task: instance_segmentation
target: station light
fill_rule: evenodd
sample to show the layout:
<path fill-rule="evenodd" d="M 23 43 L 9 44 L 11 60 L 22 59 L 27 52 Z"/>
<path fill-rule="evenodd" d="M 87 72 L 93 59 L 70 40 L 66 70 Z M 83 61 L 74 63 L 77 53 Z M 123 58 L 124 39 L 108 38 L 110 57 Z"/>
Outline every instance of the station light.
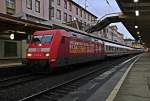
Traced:
<path fill-rule="evenodd" d="M 138 35 L 140 35 L 140 32 L 137 32 Z"/>
<path fill-rule="evenodd" d="M 14 34 L 10 34 L 10 39 L 13 40 L 14 40 Z"/>
<path fill-rule="evenodd" d="M 134 0 L 134 4 L 135 3 L 139 2 L 139 0 Z"/>
<path fill-rule="evenodd" d="M 138 16 L 139 16 L 139 10 L 135 10 L 135 15 Z"/>
<path fill-rule="evenodd" d="M 135 29 L 138 29 L 138 27 L 139 26 L 135 25 Z"/>

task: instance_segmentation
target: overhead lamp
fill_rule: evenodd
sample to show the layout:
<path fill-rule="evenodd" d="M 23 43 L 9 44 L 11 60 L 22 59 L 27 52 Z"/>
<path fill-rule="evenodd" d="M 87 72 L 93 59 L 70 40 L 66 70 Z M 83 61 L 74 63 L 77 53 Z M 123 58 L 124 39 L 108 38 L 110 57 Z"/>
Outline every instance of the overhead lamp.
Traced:
<path fill-rule="evenodd" d="M 138 36 L 140 33 L 141 32 L 137 32 Z"/>
<path fill-rule="evenodd" d="M 139 0 L 134 0 L 134 4 L 135 3 L 139 2 Z"/>
<path fill-rule="evenodd" d="M 138 16 L 139 16 L 139 10 L 135 10 L 135 15 Z"/>
<path fill-rule="evenodd" d="M 135 25 L 135 29 L 139 28 L 137 27 L 139 26 Z"/>

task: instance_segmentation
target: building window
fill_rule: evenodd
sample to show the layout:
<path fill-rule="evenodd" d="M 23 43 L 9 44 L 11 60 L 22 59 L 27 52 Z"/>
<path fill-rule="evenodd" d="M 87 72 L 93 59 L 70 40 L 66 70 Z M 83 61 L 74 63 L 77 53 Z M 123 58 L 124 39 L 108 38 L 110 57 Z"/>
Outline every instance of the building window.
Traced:
<path fill-rule="evenodd" d="M 84 10 L 84 19 L 86 19 L 86 12 Z"/>
<path fill-rule="evenodd" d="M 90 15 L 88 13 L 88 21 L 90 21 Z"/>
<path fill-rule="evenodd" d="M 15 0 L 6 0 L 6 9 L 8 14 L 14 14 L 15 12 Z"/>
<path fill-rule="evenodd" d="M 67 0 L 64 0 L 64 8 L 67 9 Z"/>
<path fill-rule="evenodd" d="M 82 17 L 82 9 L 80 9 L 80 17 Z"/>
<path fill-rule="evenodd" d="M 86 22 L 84 22 L 84 26 L 86 26 Z"/>
<path fill-rule="evenodd" d="M 72 19 L 72 16 L 70 14 L 69 16 L 69 20 L 71 23 Z"/>
<path fill-rule="evenodd" d="M 78 7 L 76 7 L 76 15 L 78 15 Z"/>
<path fill-rule="evenodd" d="M 40 1 L 39 0 L 35 0 L 35 11 L 39 13 L 40 13 Z"/>
<path fill-rule="evenodd" d="M 69 2 L 69 10 L 72 11 L 72 4 L 73 3 Z"/>
<path fill-rule="evenodd" d="M 49 0 L 49 6 L 51 7 L 54 2 L 54 0 Z"/>
<path fill-rule="evenodd" d="M 94 18 L 94 22 L 96 22 L 96 18 Z"/>
<path fill-rule="evenodd" d="M 64 22 L 67 22 L 67 13 L 64 13 Z"/>
<path fill-rule="evenodd" d="M 61 11 L 57 9 L 56 15 L 56 19 L 61 20 Z"/>
<path fill-rule="evenodd" d="M 93 17 L 91 15 L 91 22 L 93 22 Z"/>
<path fill-rule="evenodd" d="M 54 19 L 54 7 L 50 7 L 50 14 L 49 12 L 50 16 L 50 21 L 53 17 Z"/>
<path fill-rule="evenodd" d="M 26 0 L 26 6 L 28 9 L 32 9 L 32 0 Z"/>
<path fill-rule="evenodd" d="M 58 5 L 62 4 L 60 2 L 60 0 L 57 0 L 57 5 Z"/>

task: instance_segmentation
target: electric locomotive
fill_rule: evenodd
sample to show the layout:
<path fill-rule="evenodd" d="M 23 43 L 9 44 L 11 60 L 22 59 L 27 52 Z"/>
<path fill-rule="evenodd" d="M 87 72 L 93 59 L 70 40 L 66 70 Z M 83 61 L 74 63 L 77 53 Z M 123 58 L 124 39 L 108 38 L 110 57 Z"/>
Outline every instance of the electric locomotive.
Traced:
<path fill-rule="evenodd" d="M 139 52 L 135 49 L 134 48 L 119 44 L 102 39 L 96 37 L 81 33 L 75 32 L 69 32 L 64 30 L 58 29 L 56 29 L 54 30 L 38 31 L 34 33 L 33 34 L 28 46 L 26 58 L 26 64 L 37 69 L 44 70 L 55 70 L 62 67 L 63 66 L 80 63 L 97 60 L 102 59 L 103 59 L 108 56 L 119 56 L 129 54 L 137 53 Z"/>

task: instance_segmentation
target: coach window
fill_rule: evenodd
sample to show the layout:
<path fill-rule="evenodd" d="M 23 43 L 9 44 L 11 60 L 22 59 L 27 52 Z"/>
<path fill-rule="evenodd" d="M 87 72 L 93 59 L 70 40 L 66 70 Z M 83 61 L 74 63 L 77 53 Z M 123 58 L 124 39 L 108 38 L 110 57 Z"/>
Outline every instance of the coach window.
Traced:
<path fill-rule="evenodd" d="M 61 42 L 61 44 L 65 44 L 65 37 L 62 37 Z"/>

